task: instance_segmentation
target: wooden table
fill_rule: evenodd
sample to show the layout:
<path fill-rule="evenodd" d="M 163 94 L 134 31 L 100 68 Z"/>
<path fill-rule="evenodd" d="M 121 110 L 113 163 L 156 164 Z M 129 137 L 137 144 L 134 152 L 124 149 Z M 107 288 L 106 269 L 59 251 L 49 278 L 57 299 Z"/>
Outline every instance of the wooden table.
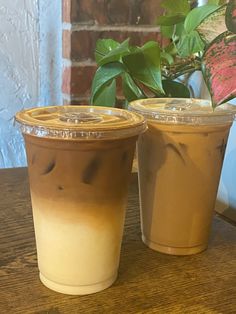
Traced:
<path fill-rule="evenodd" d="M 98 314 L 115 313 L 123 314 L 130 313 L 199 313 L 236 313 L 236 227 L 218 216 L 214 218 L 213 228 L 208 250 L 195 256 L 183 257 L 170 256 L 158 253 L 149 249 L 141 242 L 140 235 L 137 178 L 133 175 L 129 198 L 127 218 L 121 257 L 119 277 L 115 284 L 107 290 L 88 296 L 69 296 L 53 292 L 42 285 L 38 277 L 35 242 L 30 201 L 27 173 L 25 168 L 0 170 L 0 314 L 31 313 L 45 314 L 68 313 L 94 313 Z"/>

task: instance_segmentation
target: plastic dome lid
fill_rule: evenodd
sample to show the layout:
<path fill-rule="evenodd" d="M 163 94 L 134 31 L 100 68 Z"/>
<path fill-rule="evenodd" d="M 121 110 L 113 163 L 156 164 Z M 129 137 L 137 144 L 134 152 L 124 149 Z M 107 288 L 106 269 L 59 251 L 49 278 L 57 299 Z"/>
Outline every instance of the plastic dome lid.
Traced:
<path fill-rule="evenodd" d="M 85 106 L 51 106 L 49 107 L 40 107 L 29 109 L 27 109 L 17 113 L 15 118 L 19 125 L 22 133 L 40 137 L 67 139 L 104 139 L 126 137 L 134 136 L 146 130 L 146 123 L 142 115 L 121 109 L 105 107 Z"/>
<path fill-rule="evenodd" d="M 196 125 L 201 124 L 217 124 L 232 123 L 235 117 L 236 111 L 236 106 L 228 104 L 224 104 L 213 109 L 210 101 L 208 100 L 188 98 L 151 98 L 149 99 L 145 99 L 134 101 L 129 104 L 129 108 L 130 110 L 143 115 L 149 120 L 155 120 L 161 123 L 184 124 L 192 124 Z"/>

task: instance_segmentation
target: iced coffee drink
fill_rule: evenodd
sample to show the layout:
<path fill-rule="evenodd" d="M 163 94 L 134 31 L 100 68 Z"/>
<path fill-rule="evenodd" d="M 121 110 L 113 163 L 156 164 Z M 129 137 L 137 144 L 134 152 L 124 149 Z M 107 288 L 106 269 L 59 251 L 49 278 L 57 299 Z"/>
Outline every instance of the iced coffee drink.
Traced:
<path fill-rule="evenodd" d="M 108 109 L 100 107 L 69 107 L 64 106 L 39 108 L 24 111 L 17 114 L 17 120 L 20 122 L 26 145 L 32 203 L 40 277 L 41 281 L 48 287 L 59 292 L 71 294 L 88 294 L 102 290 L 110 286 L 117 277 L 126 203 L 128 183 L 132 165 L 135 143 L 139 133 L 145 130 L 145 124 L 142 116 L 117 109 Z"/>
<path fill-rule="evenodd" d="M 229 105 L 223 105 L 213 111 L 209 101 L 186 99 L 150 99 L 131 103 L 130 108 L 144 115 L 148 120 L 148 131 L 139 138 L 138 145 L 138 154 L 142 233 L 142 240 L 152 249 L 165 253 L 179 255 L 186 255 L 201 252 L 207 248 L 209 234 L 224 154 L 229 132 L 235 113 L 234 107 Z"/>

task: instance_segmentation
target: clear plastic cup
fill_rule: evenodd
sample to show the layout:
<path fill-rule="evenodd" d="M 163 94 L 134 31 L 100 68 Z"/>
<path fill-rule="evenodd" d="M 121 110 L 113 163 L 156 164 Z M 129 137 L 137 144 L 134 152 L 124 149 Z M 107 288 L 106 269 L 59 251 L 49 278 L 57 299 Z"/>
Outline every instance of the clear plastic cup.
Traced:
<path fill-rule="evenodd" d="M 166 98 L 162 99 L 146 99 L 132 102 L 129 107 L 131 111 L 142 114 L 148 121 L 148 131 L 141 136 L 138 141 L 138 157 L 142 236 L 143 242 L 152 249 L 168 254 L 181 255 L 187 255 L 201 252 L 207 248 L 209 234 L 219 181 L 228 136 L 236 111 L 236 107 L 226 104 L 220 106 L 213 110 L 210 101 L 197 99 L 177 99 Z"/>
<path fill-rule="evenodd" d="M 52 106 L 50 107 L 34 108 L 17 113 L 16 119 L 24 136 L 26 147 L 30 185 L 40 278 L 44 285 L 53 290 L 68 294 L 88 294 L 100 291 L 110 286 L 115 280 L 117 276 L 124 221 L 128 184 L 131 171 L 135 145 L 138 135 L 146 129 L 146 125 L 142 116 L 123 110 L 103 107 L 81 106 Z"/>

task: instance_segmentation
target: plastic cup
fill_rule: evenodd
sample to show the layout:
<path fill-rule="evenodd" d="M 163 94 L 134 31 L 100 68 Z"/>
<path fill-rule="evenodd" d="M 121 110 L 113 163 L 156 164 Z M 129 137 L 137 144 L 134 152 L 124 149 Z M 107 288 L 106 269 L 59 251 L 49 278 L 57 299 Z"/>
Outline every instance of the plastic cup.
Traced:
<path fill-rule="evenodd" d="M 40 276 L 42 283 L 49 288 L 62 293 L 79 295 L 94 293 L 109 287 L 116 279 L 119 262 L 129 178 L 131 171 L 135 145 L 138 135 L 146 129 L 146 125 L 142 116 L 120 109 L 86 106 L 52 106 L 26 110 L 18 113 L 16 117 L 25 139 L 33 214 Z"/>
<path fill-rule="evenodd" d="M 166 98 L 162 99 L 150 99 L 134 101 L 130 105 L 130 110 L 143 114 L 148 122 L 148 131 L 141 136 L 138 141 L 138 158 L 142 237 L 143 242 L 152 249 L 164 253 L 178 255 L 188 255 L 200 252 L 207 248 L 210 229 L 225 149 L 229 133 L 236 111 L 236 107 L 226 104 L 220 106 L 213 110 L 208 100 L 190 99 L 177 99 Z"/>

